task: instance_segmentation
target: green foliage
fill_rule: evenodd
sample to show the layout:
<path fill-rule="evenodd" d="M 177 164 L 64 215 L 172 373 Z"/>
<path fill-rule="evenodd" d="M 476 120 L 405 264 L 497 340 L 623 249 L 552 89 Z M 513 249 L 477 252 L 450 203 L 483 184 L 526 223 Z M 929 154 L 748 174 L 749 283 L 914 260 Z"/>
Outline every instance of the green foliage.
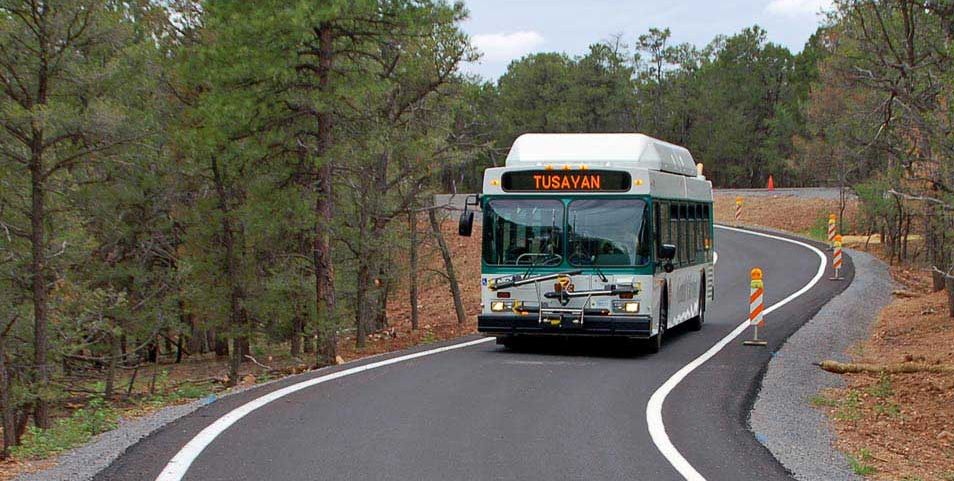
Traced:
<path fill-rule="evenodd" d="M 817 76 L 813 61 L 820 56 L 818 49 L 807 49 L 804 54 L 794 55 L 784 48 L 766 41 L 766 31 L 754 26 L 732 36 L 720 36 L 702 50 L 688 44 L 671 45 L 669 30 L 655 28 L 637 38 L 632 53 L 620 37 L 590 46 L 588 54 L 574 58 L 561 53 L 534 53 L 511 63 L 495 85 L 486 85 L 479 91 L 477 103 L 489 106 L 485 111 L 472 113 L 482 121 L 496 147 L 504 151 L 519 134 L 530 132 L 642 132 L 687 146 L 707 167 L 707 175 L 720 186 L 763 186 L 770 173 L 782 186 L 805 182 L 803 173 L 794 162 L 795 148 L 792 139 L 803 132 L 804 119 L 801 107 L 806 100 L 809 85 Z M 495 163 L 493 158 L 487 158 L 484 165 Z"/>
<path fill-rule="evenodd" d="M 883 399 L 893 395 L 893 388 L 891 378 L 888 374 L 882 372 L 879 377 L 879 381 L 867 390 L 870 395 Z"/>
<path fill-rule="evenodd" d="M 430 344 L 436 342 L 437 338 L 435 334 L 432 331 L 429 330 L 425 331 L 422 337 L 422 343 L 426 344 Z"/>
<path fill-rule="evenodd" d="M 856 390 L 850 390 L 843 400 L 838 401 L 838 408 L 835 413 L 835 418 L 842 421 L 858 421 L 861 417 L 861 393 Z"/>
<path fill-rule="evenodd" d="M 835 407 L 839 405 L 838 401 L 819 394 L 810 397 L 809 401 L 813 406 L 818 407 Z"/>
<path fill-rule="evenodd" d="M 118 424 L 118 413 L 100 398 L 95 398 L 89 402 L 87 406 L 74 412 L 70 417 L 58 420 L 52 428 L 44 430 L 31 426 L 23 437 L 20 445 L 13 448 L 11 452 L 15 458 L 24 459 L 44 459 L 87 442 L 92 437 L 98 434 L 115 428 Z"/>
<path fill-rule="evenodd" d="M 868 476 L 876 473 L 877 469 L 873 466 L 866 463 L 871 460 L 871 455 L 869 450 L 865 448 L 861 448 L 856 456 L 848 455 L 847 458 L 850 466 L 855 474 L 862 476 Z"/>
<path fill-rule="evenodd" d="M 817 217 L 816 218 L 807 234 L 810 238 L 827 243 L 828 237 L 828 214 L 824 214 Z"/>

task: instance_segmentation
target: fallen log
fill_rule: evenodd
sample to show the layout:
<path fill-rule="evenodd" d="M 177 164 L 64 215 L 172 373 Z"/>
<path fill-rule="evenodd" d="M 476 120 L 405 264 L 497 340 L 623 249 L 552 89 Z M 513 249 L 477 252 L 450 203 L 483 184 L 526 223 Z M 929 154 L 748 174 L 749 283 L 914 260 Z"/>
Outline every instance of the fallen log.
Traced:
<path fill-rule="evenodd" d="M 883 373 L 896 374 L 926 372 L 933 373 L 954 373 L 954 365 L 938 364 L 929 364 L 918 362 L 906 362 L 895 364 L 884 365 L 860 363 L 843 363 L 831 360 L 827 360 L 815 365 L 826 371 L 838 374 L 855 373 L 873 373 L 878 374 Z"/>

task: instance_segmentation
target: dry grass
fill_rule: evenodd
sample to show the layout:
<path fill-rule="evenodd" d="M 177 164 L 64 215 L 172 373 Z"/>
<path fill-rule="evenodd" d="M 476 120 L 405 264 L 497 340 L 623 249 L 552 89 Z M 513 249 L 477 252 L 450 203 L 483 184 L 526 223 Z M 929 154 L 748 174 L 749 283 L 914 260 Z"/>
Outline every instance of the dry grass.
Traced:
<path fill-rule="evenodd" d="M 742 226 L 766 227 L 809 236 L 821 239 L 825 238 L 829 213 L 839 213 L 838 200 L 808 199 L 785 195 L 769 196 L 743 197 L 743 208 L 741 222 Z M 735 196 L 716 195 L 714 209 L 716 222 L 728 225 L 736 225 L 735 216 Z M 852 200 L 847 206 L 844 220 L 846 232 L 855 232 L 858 214 L 858 203 Z"/>

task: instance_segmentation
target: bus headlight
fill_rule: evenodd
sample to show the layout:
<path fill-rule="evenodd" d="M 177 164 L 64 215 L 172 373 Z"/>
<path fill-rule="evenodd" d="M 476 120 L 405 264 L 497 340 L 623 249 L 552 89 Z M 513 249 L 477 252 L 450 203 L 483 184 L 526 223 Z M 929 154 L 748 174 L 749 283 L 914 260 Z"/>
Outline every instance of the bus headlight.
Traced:
<path fill-rule="evenodd" d="M 491 311 L 496 312 L 500 312 L 512 310 L 514 306 L 514 301 L 502 301 L 496 300 L 491 302 L 490 307 L 491 307 Z"/>
<path fill-rule="evenodd" d="M 620 312 L 631 313 L 638 313 L 640 308 L 639 302 L 633 301 L 613 301 L 613 307 L 614 311 Z"/>

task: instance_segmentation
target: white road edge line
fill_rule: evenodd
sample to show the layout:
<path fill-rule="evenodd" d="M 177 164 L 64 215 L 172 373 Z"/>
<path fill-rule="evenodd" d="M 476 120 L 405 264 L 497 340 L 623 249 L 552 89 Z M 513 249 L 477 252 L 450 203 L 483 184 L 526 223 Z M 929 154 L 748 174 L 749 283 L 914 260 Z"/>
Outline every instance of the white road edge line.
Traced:
<path fill-rule="evenodd" d="M 202 430 L 176 453 L 156 479 L 156 481 L 180 481 L 198 456 L 224 431 L 248 414 L 268 404 L 285 396 L 322 383 L 374 369 L 444 352 L 468 347 L 494 340 L 493 336 L 413 353 L 346 369 L 290 385 L 254 399 L 227 413 Z"/>
<path fill-rule="evenodd" d="M 746 318 L 741 324 L 701 355 L 680 369 L 653 393 L 647 405 L 646 412 L 647 425 L 652 439 L 658 450 L 677 471 L 688 481 L 705 481 L 704 477 L 694 469 L 675 447 L 668 436 L 662 417 L 662 408 L 668 394 L 690 373 L 714 356 L 749 327 L 749 322 Z M 802 246 L 816 253 L 821 261 L 814 277 L 802 288 L 766 309 L 763 313 L 767 314 L 783 306 L 802 295 L 816 285 L 824 275 L 827 265 L 827 256 L 820 250 L 808 244 L 799 241 L 773 235 L 724 226 L 715 226 L 722 229 L 779 240 Z"/>

